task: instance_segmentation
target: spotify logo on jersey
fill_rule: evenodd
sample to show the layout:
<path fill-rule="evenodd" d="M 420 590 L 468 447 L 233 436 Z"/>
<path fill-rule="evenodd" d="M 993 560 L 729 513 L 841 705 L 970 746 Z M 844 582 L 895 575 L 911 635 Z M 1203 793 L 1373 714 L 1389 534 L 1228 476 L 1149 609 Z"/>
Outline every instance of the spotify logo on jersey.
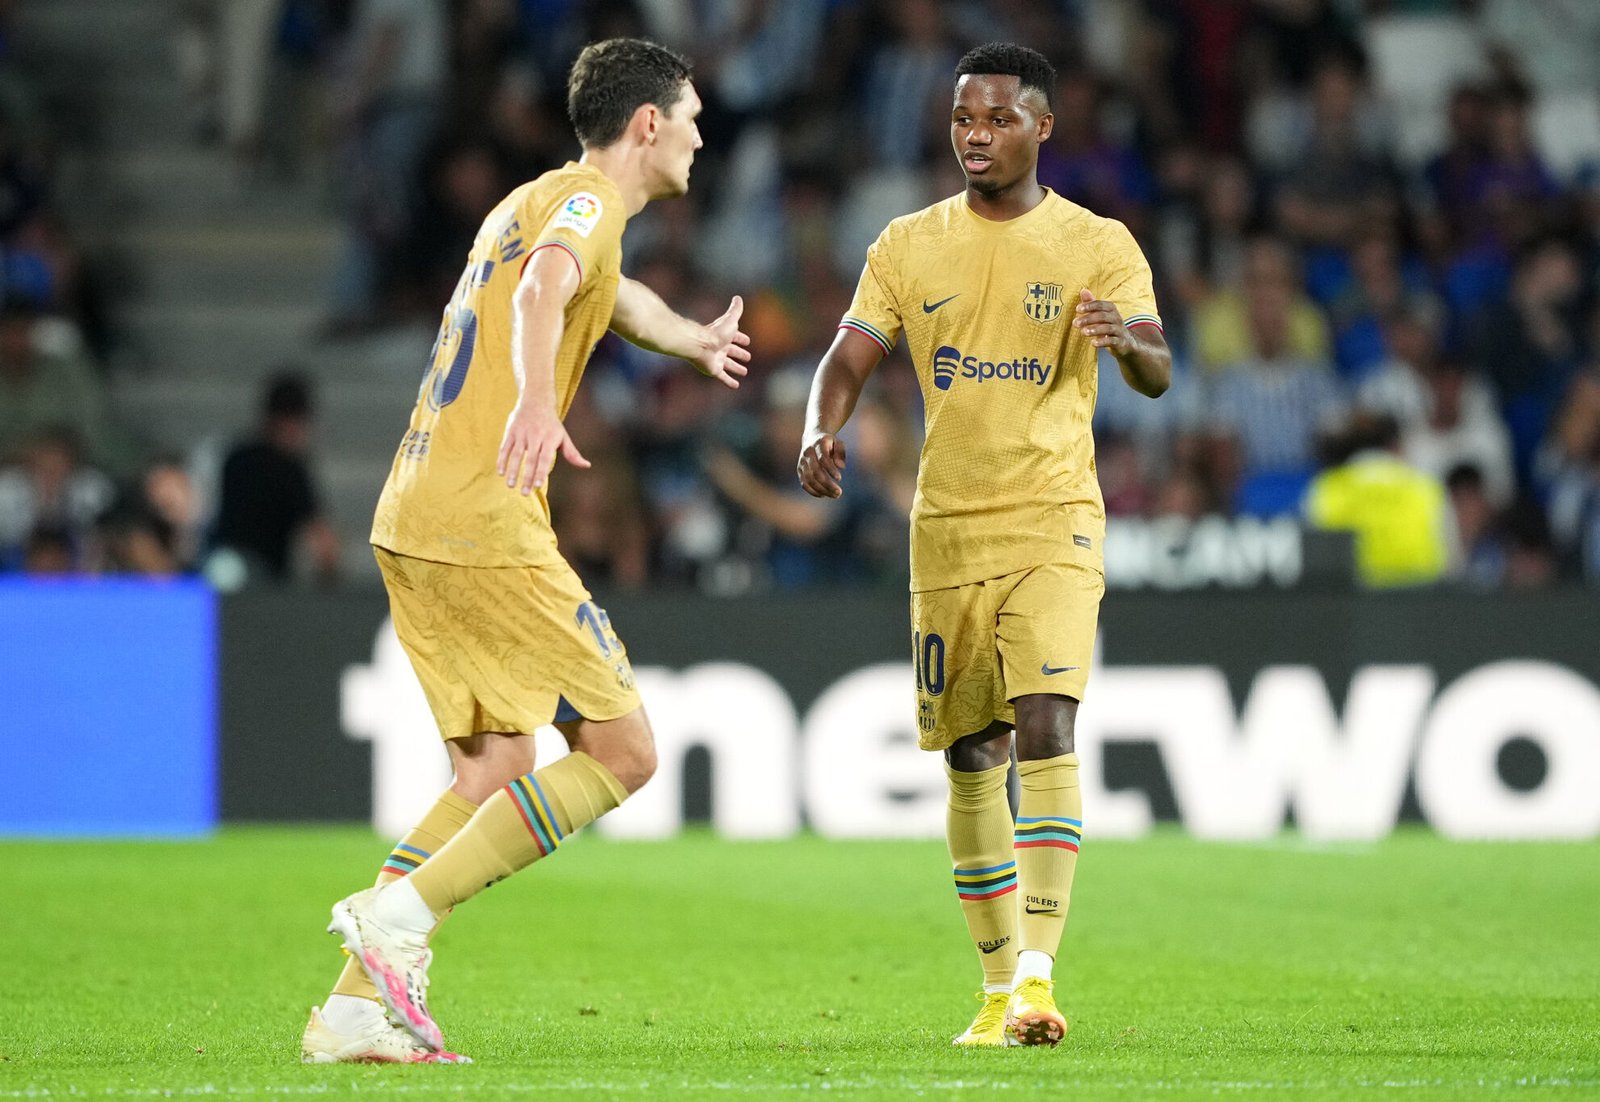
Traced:
<path fill-rule="evenodd" d="M 981 383 L 992 380 L 1032 383 L 1044 387 L 1053 370 L 1053 364 L 1043 364 L 1038 358 L 995 361 L 985 360 L 975 356 L 965 356 L 954 346 L 942 346 L 935 351 L 933 359 L 934 386 L 941 391 L 950 389 L 957 375 Z"/>

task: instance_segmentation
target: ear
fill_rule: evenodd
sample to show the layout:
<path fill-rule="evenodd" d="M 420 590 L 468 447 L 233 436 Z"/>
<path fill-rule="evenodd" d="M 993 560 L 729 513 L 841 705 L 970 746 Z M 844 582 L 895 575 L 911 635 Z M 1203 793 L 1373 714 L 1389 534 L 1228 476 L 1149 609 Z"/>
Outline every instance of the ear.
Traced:
<path fill-rule="evenodd" d="M 661 124 L 661 112 L 655 104 L 646 103 L 637 108 L 630 124 L 630 129 L 635 133 L 642 144 L 650 145 L 654 144 Z"/>
<path fill-rule="evenodd" d="M 1041 144 L 1048 141 L 1053 131 L 1054 112 L 1047 112 L 1038 117 L 1038 140 Z"/>

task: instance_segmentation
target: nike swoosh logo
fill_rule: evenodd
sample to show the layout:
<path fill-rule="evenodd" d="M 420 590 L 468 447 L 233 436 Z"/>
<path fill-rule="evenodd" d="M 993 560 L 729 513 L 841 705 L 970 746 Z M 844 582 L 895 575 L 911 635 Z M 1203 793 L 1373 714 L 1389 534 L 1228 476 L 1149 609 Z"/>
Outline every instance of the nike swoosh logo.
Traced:
<path fill-rule="evenodd" d="M 1041 673 L 1046 676 L 1077 670 L 1079 666 L 1067 666 L 1056 668 L 1052 668 L 1047 661 L 1041 666 Z"/>
<path fill-rule="evenodd" d="M 980 946 L 980 950 L 984 955 L 988 955 L 999 950 L 1004 947 L 1004 943 L 990 947 L 984 947 Z"/>
<path fill-rule="evenodd" d="M 1050 914 L 1057 913 L 1056 908 L 1035 908 L 1030 905 L 1026 905 L 1025 910 L 1027 914 Z"/>
<path fill-rule="evenodd" d="M 959 295 L 958 293 L 934 303 L 930 304 L 925 300 L 922 307 L 925 314 L 930 314 L 936 311 Z"/>

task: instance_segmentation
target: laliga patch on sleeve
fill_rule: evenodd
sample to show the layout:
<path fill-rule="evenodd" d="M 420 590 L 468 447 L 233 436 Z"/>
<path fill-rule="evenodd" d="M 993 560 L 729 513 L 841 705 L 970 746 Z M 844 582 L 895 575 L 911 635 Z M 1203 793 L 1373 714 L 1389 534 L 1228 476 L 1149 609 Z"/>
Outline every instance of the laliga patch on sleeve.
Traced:
<path fill-rule="evenodd" d="M 587 239 L 597 224 L 603 212 L 603 205 L 597 196 L 588 192 L 580 192 L 571 196 L 564 201 L 552 223 L 552 228 L 569 228 Z"/>

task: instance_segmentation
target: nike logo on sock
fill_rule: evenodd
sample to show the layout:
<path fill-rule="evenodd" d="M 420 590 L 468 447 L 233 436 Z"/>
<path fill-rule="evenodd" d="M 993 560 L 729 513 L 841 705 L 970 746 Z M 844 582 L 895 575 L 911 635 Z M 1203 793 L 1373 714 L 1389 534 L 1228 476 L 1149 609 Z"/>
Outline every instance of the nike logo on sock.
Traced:
<path fill-rule="evenodd" d="M 958 293 L 931 304 L 925 299 L 922 307 L 925 314 L 930 314 L 936 311 L 959 295 Z"/>
<path fill-rule="evenodd" d="M 1043 914 L 1054 914 L 1059 912 L 1054 908 L 1036 908 L 1031 905 L 1025 905 L 1025 912 L 1030 915 Z"/>
<path fill-rule="evenodd" d="M 1047 661 L 1041 667 L 1041 674 L 1048 676 L 1070 671 L 1079 670 L 1078 666 L 1072 665 L 1052 668 Z"/>

